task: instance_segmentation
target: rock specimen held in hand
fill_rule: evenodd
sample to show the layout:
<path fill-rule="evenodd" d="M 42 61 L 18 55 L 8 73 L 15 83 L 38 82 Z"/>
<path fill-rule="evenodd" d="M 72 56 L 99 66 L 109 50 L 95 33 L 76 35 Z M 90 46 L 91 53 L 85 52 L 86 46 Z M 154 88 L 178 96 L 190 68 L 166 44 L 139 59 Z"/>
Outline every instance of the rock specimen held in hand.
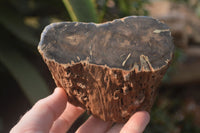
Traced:
<path fill-rule="evenodd" d="M 68 97 L 69 102 L 75 105 L 83 108 L 93 115 L 106 121 L 123 122 L 127 121 L 134 112 L 141 110 L 150 111 L 157 93 L 157 88 L 171 61 L 173 53 L 173 44 L 171 34 L 168 26 L 150 17 L 141 17 L 131 16 L 101 24 L 74 22 L 69 22 L 53 23 L 45 28 L 41 36 L 41 40 L 38 47 L 39 51 L 50 70 L 57 86 L 64 88 Z"/>

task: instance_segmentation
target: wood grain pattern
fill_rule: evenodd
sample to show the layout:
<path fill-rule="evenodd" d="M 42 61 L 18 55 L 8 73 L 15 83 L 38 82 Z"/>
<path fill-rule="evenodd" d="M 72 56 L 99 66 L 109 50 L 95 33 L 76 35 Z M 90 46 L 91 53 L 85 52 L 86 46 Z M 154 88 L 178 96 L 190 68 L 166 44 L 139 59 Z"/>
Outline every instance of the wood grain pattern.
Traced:
<path fill-rule="evenodd" d="M 127 121 L 134 112 L 141 110 L 151 111 L 150 110 L 157 94 L 157 88 L 171 61 L 173 53 L 173 44 L 171 35 L 168 27 L 164 24 L 150 17 L 139 17 L 132 16 L 101 24 L 74 22 L 67 22 L 52 24 L 46 27 L 42 34 L 40 43 L 38 47 L 39 51 L 50 70 L 57 86 L 64 88 L 70 102 L 75 105 L 84 108 L 93 115 L 106 121 L 123 122 Z"/>

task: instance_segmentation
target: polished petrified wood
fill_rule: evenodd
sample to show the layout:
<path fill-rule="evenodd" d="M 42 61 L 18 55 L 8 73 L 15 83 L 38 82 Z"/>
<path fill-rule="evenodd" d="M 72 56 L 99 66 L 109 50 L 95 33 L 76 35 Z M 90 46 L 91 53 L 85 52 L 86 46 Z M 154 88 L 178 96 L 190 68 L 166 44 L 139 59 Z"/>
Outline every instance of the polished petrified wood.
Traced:
<path fill-rule="evenodd" d="M 157 93 L 157 88 L 171 61 L 173 53 L 173 44 L 171 34 L 168 26 L 150 17 L 139 17 L 131 16 L 101 24 L 74 22 L 69 22 L 53 23 L 45 28 L 41 36 L 41 40 L 38 47 L 39 51 L 50 70 L 57 86 L 64 88 L 68 97 L 69 102 L 77 106 L 84 108 L 93 115 L 106 121 L 123 122 L 127 121 L 134 112 L 141 110 L 150 111 Z"/>

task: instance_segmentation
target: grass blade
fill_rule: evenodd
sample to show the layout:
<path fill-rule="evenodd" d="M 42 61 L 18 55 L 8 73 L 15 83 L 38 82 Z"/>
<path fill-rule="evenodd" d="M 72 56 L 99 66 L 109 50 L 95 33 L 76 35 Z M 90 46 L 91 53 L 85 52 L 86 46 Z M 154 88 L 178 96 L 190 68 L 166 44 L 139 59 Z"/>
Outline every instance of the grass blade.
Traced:
<path fill-rule="evenodd" d="M 64 4 L 68 11 L 72 20 L 73 21 L 90 22 L 95 22 L 99 21 L 97 19 L 97 13 L 94 2 L 91 0 L 63 0 Z"/>

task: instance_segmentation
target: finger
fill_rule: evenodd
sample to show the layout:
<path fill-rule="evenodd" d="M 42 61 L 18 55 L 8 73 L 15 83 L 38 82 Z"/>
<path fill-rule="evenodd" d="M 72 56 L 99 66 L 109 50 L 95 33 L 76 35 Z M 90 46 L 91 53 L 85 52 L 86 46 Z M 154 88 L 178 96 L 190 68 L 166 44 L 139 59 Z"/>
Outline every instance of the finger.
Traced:
<path fill-rule="evenodd" d="M 124 125 L 125 124 L 115 124 L 112 128 L 107 131 L 107 133 L 113 133 L 120 132 L 120 131 Z"/>
<path fill-rule="evenodd" d="M 136 112 L 128 121 L 122 128 L 120 132 L 121 133 L 142 133 L 149 122 L 150 120 L 150 116 L 148 112 L 144 111 L 138 111 L 140 112 Z"/>
<path fill-rule="evenodd" d="M 108 128 L 112 125 L 112 122 L 106 122 L 100 119 L 93 117 L 95 116 L 90 116 L 90 118 L 80 127 L 79 128 L 76 132 L 79 133 L 95 133 L 93 132 L 97 133 L 101 133 L 106 132 Z"/>
<path fill-rule="evenodd" d="M 67 103 L 67 106 L 65 110 L 62 114 L 54 123 L 50 131 L 50 133 L 65 133 L 68 129 L 69 131 L 69 129 L 74 122 L 84 111 L 85 110 L 80 107 L 76 107 L 73 105 L 69 103 Z"/>
<path fill-rule="evenodd" d="M 66 106 L 67 101 L 67 97 L 65 91 L 61 88 L 56 88 L 53 94 L 37 102 L 32 108 L 32 109 L 25 114 L 18 123 L 11 131 L 11 133 L 14 132 L 30 132 L 28 133 L 37 132 L 49 132 L 49 130 L 53 123 L 55 119 L 57 119 L 64 110 Z"/>

